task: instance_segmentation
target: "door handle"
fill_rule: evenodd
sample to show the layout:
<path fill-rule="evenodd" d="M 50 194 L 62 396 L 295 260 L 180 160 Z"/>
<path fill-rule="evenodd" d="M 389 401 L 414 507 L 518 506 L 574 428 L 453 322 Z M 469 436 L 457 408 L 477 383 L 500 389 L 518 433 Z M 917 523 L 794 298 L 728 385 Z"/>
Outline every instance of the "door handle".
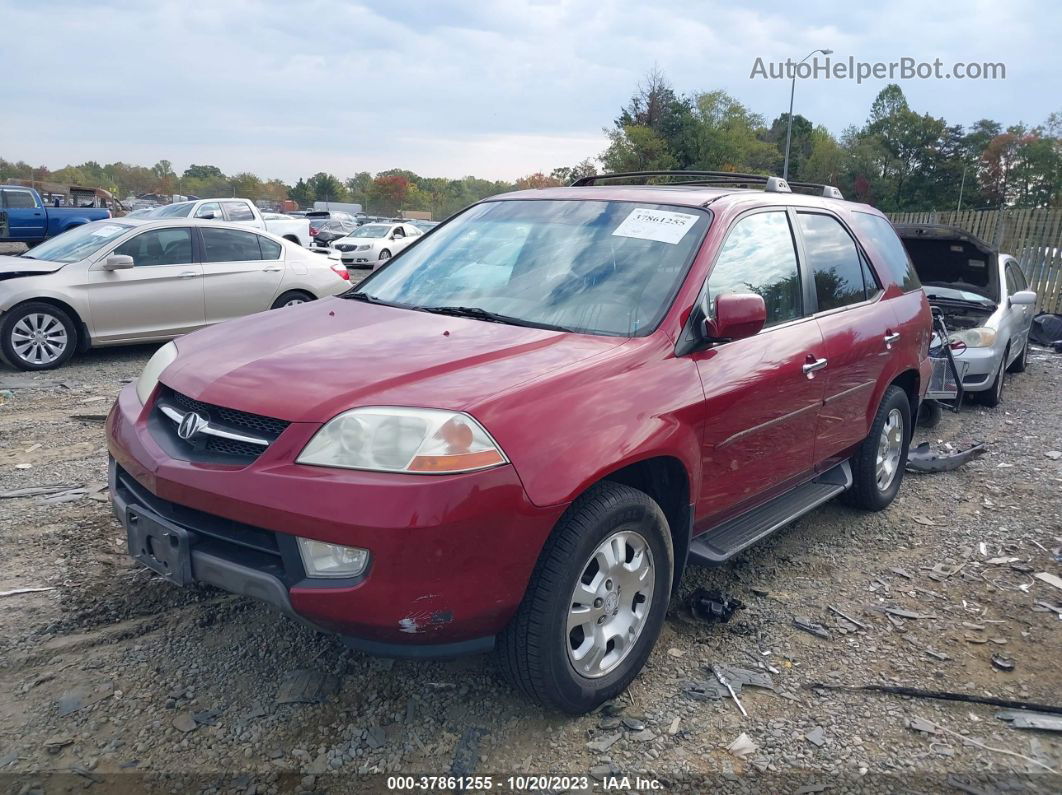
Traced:
<path fill-rule="evenodd" d="M 278 266 L 271 266 L 269 267 L 263 268 L 263 272 L 278 272 L 282 270 L 282 268 Z"/>
<path fill-rule="evenodd" d="M 199 275 L 196 271 L 186 271 L 179 274 L 179 278 L 186 279 L 195 277 Z"/>
<path fill-rule="evenodd" d="M 825 358 L 819 359 L 814 358 L 812 354 L 809 354 L 808 357 L 810 361 L 809 361 L 802 366 L 803 373 L 810 379 L 814 378 L 814 373 L 827 367 L 829 361 Z"/>
<path fill-rule="evenodd" d="M 892 344 L 896 342 L 901 338 L 901 334 L 898 332 L 887 331 L 884 337 L 884 341 L 887 349 L 891 349 Z"/>

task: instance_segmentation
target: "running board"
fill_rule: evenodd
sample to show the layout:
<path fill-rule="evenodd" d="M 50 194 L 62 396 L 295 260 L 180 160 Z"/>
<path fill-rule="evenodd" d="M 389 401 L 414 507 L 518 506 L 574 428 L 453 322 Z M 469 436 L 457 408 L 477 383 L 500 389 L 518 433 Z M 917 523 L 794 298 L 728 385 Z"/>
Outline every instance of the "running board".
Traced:
<path fill-rule="evenodd" d="M 689 561 L 704 565 L 720 565 L 743 550 L 836 496 L 849 488 L 853 482 L 850 463 L 846 460 L 810 481 L 720 525 L 692 540 L 689 552 Z"/>

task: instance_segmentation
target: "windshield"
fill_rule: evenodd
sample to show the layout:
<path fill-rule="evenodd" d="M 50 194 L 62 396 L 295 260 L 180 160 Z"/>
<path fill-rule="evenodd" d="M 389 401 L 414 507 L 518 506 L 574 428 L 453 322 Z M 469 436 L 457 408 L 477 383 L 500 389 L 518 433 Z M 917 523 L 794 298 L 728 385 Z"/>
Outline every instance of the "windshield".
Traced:
<path fill-rule="evenodd" d="M 380 301 L 415 308 L 470 307 L 548 327 L 560 327 L 592 334 L 635 336 L 651 333 L 666 312 L 711 221 L 708 213 L 695 208 L 613 201 L 512 200 L 488 202 L 472 207 L 396 257 L 391 263 L 371 276 L 358 291 Z"/>
<path fill-rule="evenodd" d="M 131 226 L 110 221 L 97 221 L 77 227 L 47 240 L 33 249 L 21 255 L 27 258 L 55 262 L 72 263 L 90 256 L 99 249 L 130 230 Z"/>
<path fill-rule="evenodd" d="M 350 233 L 349 237 L 364 238 L 384 238 L 389 232 L 391 227 L 386 225 L 372 224 L 366 224 L 355 229 Z"/>
<path fill-rule="evenodd" d="M 984 305 L 992 302 L 984 296 L 977 293 L 936 284 L 927 284 L 922 286 L 924 291 L 929 297 L 939 299 L 972 302 Z"/>
<path fill-rule="evenodd" d="M 190 213 L 194 204 L 193 202 L 182 202 L 168 205 L 157 208 L 151 213 L 151 217 L 156 218 L 168 218 L 187 217 Z"/>

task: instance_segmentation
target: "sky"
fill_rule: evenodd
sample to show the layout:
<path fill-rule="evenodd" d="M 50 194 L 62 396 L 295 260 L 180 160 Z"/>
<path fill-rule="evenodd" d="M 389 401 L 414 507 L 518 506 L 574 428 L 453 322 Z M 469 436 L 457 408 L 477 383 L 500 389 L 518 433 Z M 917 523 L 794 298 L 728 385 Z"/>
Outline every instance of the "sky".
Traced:
<path fill-rule="evenodd" d="M 681 94 L 724 89 L 769 121 L 788 109 L 790 82 L 751 77 L 755 61 L 797 60 L 818 47 L 834 50 L 833 59 L 892 62 L 906 56 L 921 61 L 1004 62 L 1006 80 L 898 80 L 913 109 L 967 125 L 981 118 L 1033 125 L 1062 109 L 1062 4 L 1053 1 L 971 2 L 880 0 L 874 4 L 692 0 L 448 1 L 408 2 L 128 0 L 0 0 L 6 77 L 0 83 L 0 157 L 57 167 L 90 159 L 149 165 L 167 158 L 179 172 L 192 163 L 216 165 L 228 174 L 246 171 L 291 182 L 324 170 L 345 178 L 356 172 L 403 168 L 428 176 L 511 179 L 597 156 L 607 144 L 604 132 L 650 68 L 658 67 Z M 872 78 L 860 84 L 853 80 L 798 80 L 795 111 L 839 134 L 847 125 L 864 123 L 874 97 L 890 80 Z"/>

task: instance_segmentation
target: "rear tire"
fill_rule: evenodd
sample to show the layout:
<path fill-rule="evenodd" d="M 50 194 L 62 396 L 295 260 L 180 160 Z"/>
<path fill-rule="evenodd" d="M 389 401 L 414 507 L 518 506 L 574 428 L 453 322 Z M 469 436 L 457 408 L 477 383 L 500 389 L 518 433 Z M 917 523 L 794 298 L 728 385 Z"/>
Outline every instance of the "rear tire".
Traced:
<path fill-rule="evenodd" d="M 658 504 L 645 493 L 628 486 L 605 481 L 594 486 L 572 504 L 552 532 L 541 553 L 518 611 L 497 641 L 496 656 L 502 675 L 518 689 L 538 703 L 572 714 L 584 714 L 623 691 L 641 670 L 659 635 L 667 611 L 673 575 L 674 556 L 668 523 Z"/>
<path fill-rule="evenodd" d="M 888 386 L 870 428 L 870 432 L 851 460 L 854 485 L 843 495 L 846 503 L 865 510 L 878 511 L 887 507 L 894 499 L 902 483 L 911 435 L 911 409 L 907 393 L 898 386 Z"/>
<path fill-rule="evenodd" d="M 288 291 L 280 295 L 272 304 L 271 309 L 277 309 L 289 306 L 294 306 L 315 300 L 315 297 L 306 292 L 297 290 Z"/>
<path fill-rule="evenodd" d="M 1020 373 L 1025 372 L 1028 362 L 1028 351 L 1029 345 L 1027 339 L 1019 355 L 1010 365 L 1007 369 L 1007 373 Z"/>
<path fill-rule="evenodd" d="M 0 324 L 0 351 L 3 359 L 15 368 L 26 371 L 37 371 L 57 368 L 70 359 L 78 345 L 77 326 L 68 313 L 52 304 L 39 301 L 30 301 L 15 307 L 4 315 Z"/>
<path fill-rule="evenodd" d="M 991 387 L 987 390 L 973 393 L 978 402 L 987 407 L 993 408 L 999 405 L 1001 401 L 1005 382 L 1005 365 L 1009 351 L 1005 351 L 996 375 Z"/>

